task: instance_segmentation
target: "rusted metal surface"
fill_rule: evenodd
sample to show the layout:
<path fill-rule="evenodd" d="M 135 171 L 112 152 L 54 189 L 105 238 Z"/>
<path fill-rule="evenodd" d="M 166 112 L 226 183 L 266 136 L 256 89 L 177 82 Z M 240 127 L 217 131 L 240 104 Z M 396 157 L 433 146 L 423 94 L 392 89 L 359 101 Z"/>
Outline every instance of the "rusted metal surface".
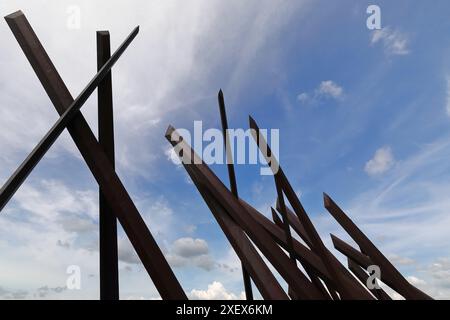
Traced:
<path fill-rule="evenodd" d="M 352 272 L 359 280 L 359 281 L 367 286 L 368 279 L 369 281 L 369 276 L 364 269 L 350 259 L 348 259 L 348 267 Z M 392 298 L 380 287 L 381 288 L 376 288 L 370 289 L 368 288 L 373 295 L 380 300 L 392 300 Z"/>
<path fill-rule="evenodd" d="M 221 120 L 223 137 L 226 155 L 227 162 L 227 166 L 229 177 L 231 191 L 236 198 L 239 197 L 238 193 L 237 182 L 234 168 L 233 159 L 233 151 L 231 150 L 230 139 L 228 132 L 228 122 L 226 112 L 224 97 L 222 90 L 219 90 L 218 96 L 218 100 Z M 253 300 L 253 294 L 252 290 L 251 279 L 248 273 L 242 264 L 242 269 L 244 286 L 246 298 L 248 300 Z"/>
<path fill-rule="evenodd" d="M 0 212 L 38 163 L 75 116 L 80 115 L 79 110 L 97 87 L 100 82 L 105 78 L 109 71 L 138 33 L 139 29 L 137 26 L 111 57 L 107 61 L 74 101 L 72 101 L 52 127 L 33 150 L 5 184 L 0 191 Z M 24 15 L 16 13 L 5 18 L 13 33 L 21 26 L 20 22 L 24 23 Z M 25 39 L 29 39 L 27 34 L 23 35 Z M 35 62 L 39 63 L 39 59 Z M 18 41 L 23 40 L 18 38 Z"/>
<path fill-rule="evenodd" d="M 202 182 L 203 184 L 221 204 L 235 221 L 237 222 L 256 245 L 277 270 L 280 274 L 290 285 L 298 297 L 306 299 L 320 299 L 321 295 L 318 291 L 307 278 L 285 254 L 280 247 L 275 244 L 271 238 L 262 227 L 251 218 L 244 207 L 240 203 L 207 166 L 203 162 L 187 144 L 175 130 L 173 127 L 169 127 L 166 133 L 166 138 L 174 145 L 183 145 L 182 150 L 189 150 L 188 155 L 183 155 L 190 164 L 189 165 Z"/>
<path fill-rule="evenodd" d="M 113 209 L 114 214 L 119 220 L 126 234 L 160 294 L 163 299 L 186 299 L 187 297 L 156 242 L 116 173 L 108 157 L 92 132 L 82 114 L 78 112 L 66 127 L 89 168 L 100 186 L 109 206 Z M 60 115 L 64 114 L 73 103 L 72 97 L 46 52 L 24 15 L 19 11 L 5 18 L 13 33 L 56 109 Z"/>
<path fill-rule="evenodd" d="M 118 253 L 117 234 L 117 220 L 108 204 L 100 186 L 99 191 L 99 250 L 100 282 L 100 300 L 119 300 L 119 295 Z M 110 71 L 98 87 L 98 139 L 100 144 L 103 148 L 113 168 L 115 168 L 114 134 L 113 115 L 112 78 Z M 97 31 L 97 69 L 100 70 L 110 57 L 110 35 L 108 31 Z"/>
<path fill-rule="evenodd" d="M 395 286 L 396 291 L 402 295 L 407 299 L 432 299 L 428 295 L 423 292 L 409 283 L 392 264 L 376 247 L 353 222 L 337 205 L 327 194 L 324 194 L 324 206 L 337 221 L 359 246 L 363 252 L 371 258 L 374 263 L 380 267 L 381 271 L 381 276 L 389 277 L 391 284 Z"/>
<path fill-rule="evenodd" d="M 273 172 L 276 191 L 276 210 L 271 207 L 272 221 L 239 197 L 230 141 L 223 93 L 220 89 L 218 96 L 219 107 L 226 154 L 230 188 L 226 187 L 171 125 L 166 132 L 166 138 L 176 150 L 183 150 L 182 158 L 184 167 L 242 263 L 244 285 L 247 299 L 253 300 L 251 278 L 264 299 L 284 300 L 289 299 L 316 299 L 339 300 L 343 299 L 386 300 L 392 299 L 385 290 L 373 288 L 368 285 L 369 277 L 365 269 L 374 264 L 380 267 L 382 282 L 408 299 L 431 299 L 428 295 L 411 285 L 329 196 L 324 194 L 324 206 L 357 244 L 359 250 L 333 235 L 331 237 L 334 247 L 348 259 L 348 268 L 341 263 L 325 245 L 285 174 L 260 132 L 257 123 L 250 116 L 250 129 L 258 147 L 272 168 L 279 168 Z M 60 116 L 55 124 L 0 191 L 0 210 L 3 208 L 63 130 L 67 128 L 88 167 L 99 185 L 100 227 L 100 299 L 115 300 L 119 298 L 117 239 L 117 218 L 163 299 L 188 299 L 160 249 L 115 171 L 113 109 L 111 68 L 138 33 L 138 27 L 111 56 L 109 32 L 97 32 L 97 74 L 75 100 L 74 100 L 23 13 L 19 11 L 5 18 L 14 35 Z M 79 110 L 83 104 L 98 86 L 99 125 L 99 142 Z M 276 275 L 272 273 L 266 261 L 270 263 L 288 285 L 288 293 L 285 292 Z"/>

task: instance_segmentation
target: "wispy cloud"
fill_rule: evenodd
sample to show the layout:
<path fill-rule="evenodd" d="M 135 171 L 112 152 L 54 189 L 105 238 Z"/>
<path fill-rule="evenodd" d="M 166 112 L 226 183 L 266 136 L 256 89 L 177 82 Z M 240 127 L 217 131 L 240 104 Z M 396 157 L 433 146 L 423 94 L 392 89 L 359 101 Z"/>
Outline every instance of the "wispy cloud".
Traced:
<path fill-rule="evenodd" d="M 403 33 L 398 30 L 394 30 L 390 27 L 385 27 L 379 30 L 374 30 L 371 37 L 371 41 L 370 41 L 372 45 L 379 43 L 383 45 L 384 50 L 387 55 L 405 55 L 410 53 L 409 44 L 409 40 L 407 36 Z"/>
<path fill-rule="evenodd" d="M 447 83 L 446 100 L 446 112 L 449 117 L 450 117 L 450 76 L 448 76 L 447 79 Z"/>

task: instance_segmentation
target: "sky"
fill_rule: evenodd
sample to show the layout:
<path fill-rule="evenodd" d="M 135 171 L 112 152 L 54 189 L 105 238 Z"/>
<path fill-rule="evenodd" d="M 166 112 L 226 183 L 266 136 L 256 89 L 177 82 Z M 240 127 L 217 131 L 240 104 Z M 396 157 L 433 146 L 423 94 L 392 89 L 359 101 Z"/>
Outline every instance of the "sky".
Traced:
<path fill-rule="evenodd" d="M 136 25 L 140 26 L 139 34 L 113 69 L 116 170 L 189 297 L 195 299 L 238 299 L 243 297 L 240 263 L 214 218 L 182 167 L 172 163 L 169 144 L 163 136 L 168 125 L 192 130 L 194 121 L 202 121 L 203 128 L 221 128 L 216 94 L 221 87 L 224 91 L 230 128 L 248 128 L 248 115 L 252 115 L 261 128 L 279 129 L 280 143 L 279 162 L 327 245 L 332 249 L 330 232 L 352 243 L 350 239 L 323 207 L 323 191 L 331 196 L 407 278 L 410 282 L 437 299 L 450 299 L 450 78 L 449 1 L 437 0 L 431 4 L 424 1 L 276 1 L 89 1 L 1 0 L 0 13 L 5 16 L 19 9 L 24 12 L 73 96 L 80 92 L 96 72 L 95 30 L 110 30 L 113 51 Z M 98 186 L 68 134 L 64 132 L 35 169 L 0 215 L 0 299 L 99 299 L 98 230 Z M 4 183 L 57 119 L 57 114 L 4 20 L 0 25 L 0 183 Z M 158 293 L 121 228 L 119 228 L 120 299 L 159 299 Z M 260 175 L 260 165 L 236 165 L 239 195 L 263 213 L 268 215 L 276 200 L 273 177 Z M 81 110 L 93 130 L 97 132 L 97 108 L 95 92 Z M 380 6 L 381 30 L 369 30 L 366 24 L 368 5 Z M 72 290 L 66 287 L 69 266 L 78 266 L 81 273 L 81 288 Z M 227 184 L 227 173 L 224 165 L 213 165 L 212 169 Z"/>

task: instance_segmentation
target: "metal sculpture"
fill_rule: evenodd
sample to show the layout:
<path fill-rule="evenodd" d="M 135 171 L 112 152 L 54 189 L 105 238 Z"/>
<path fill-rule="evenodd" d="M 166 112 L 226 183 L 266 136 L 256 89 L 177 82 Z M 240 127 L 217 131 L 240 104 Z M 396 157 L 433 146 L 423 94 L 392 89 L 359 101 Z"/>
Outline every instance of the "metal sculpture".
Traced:
<path fill-rule="evenodd" d="M 381 269 L 381 281 L 407 299 L 431 299 L 428 295 L 411 285 L 329 196 L 324 193 L 324 206 L 359 246 L 359 250 L 331 234 L 334 247 L 348 258 L 348 269 L 343 265 L 324 244 L 308 215 L 290 184 L 289 180 L 273 155 L 255 121 L 250 116 L 249 124 L 255 142 L 268 162 L 277 163 L 278 170 L 273 174 L 277 195 L 276 207 L 271 209 L 273 222 L 239 197 L 231 150 L 223 92 L 220 89 L 218 96 L 219 108 L 226 151 L 230 188 L 226 187 L 171 125 L 167 130 L 166 139 L 178 150 L 181 145 L 183 165 L 239 258 L 241 262 L 245 292 L 248 300 L 253 300 L 252 280 L 264 299 L 280 300 L 293 299 L 339 300 L 343 299 L 390 300 L 389 294 L 384 289 L 368 287 L 367 266 L 376 265 Z M 100 268 L 100 300 L 119 300 L 117 237 L 117 218 L 163 299 L 188 299 L 159 247 L 115 171 L 112 87 L 111 69 L 138 33 L 139 27 L 135 28 L 111 56 L 109 32 L 97 31 L 97 73 L 74 100 L 22 11 L 4 17 L 60 117 L 58 120 L 0 190 L 0 212 L 63 131 L 67 129 L 99 186 Z M 98 89 L 98 114 L 99 136 L 98 141 L 80 111 L 82 106 L 95 89 Z M 287 293 L 266 263 L 264 257 L 273 266 L 288 285 Z M 293 236 L 294 231 L 301 240 Z"/>

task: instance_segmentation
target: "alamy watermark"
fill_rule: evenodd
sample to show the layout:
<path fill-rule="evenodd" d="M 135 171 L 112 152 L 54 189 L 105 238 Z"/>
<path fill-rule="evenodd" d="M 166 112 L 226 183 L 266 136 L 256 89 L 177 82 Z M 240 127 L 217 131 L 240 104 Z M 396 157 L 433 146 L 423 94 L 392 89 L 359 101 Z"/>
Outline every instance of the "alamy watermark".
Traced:
<path fill-rule="evenodd" d="M 71 5 L 66 8 L 67 19 L 66 22 L 66 27 L 71 30 L 77 30 L 81 28 L 81 8 L 77 5 Z"/>
<path fill-rule="evenodd" d="M 369 5 L 366 10 L 366 13 L 370 15 L 369 16 L 366 21 L 366 25 L 369 30 L 379 30 L 382 28 L 381 25 L 381 10 L 379 6 L 377 5 Z"/>
<path fill-rule="evenodd" d="M 192 136 L 190 131 L 186 129 L 178 129 L 172 133 L 170 138 L 172 142 L 176 143 L 173 150 L 177 156 L 170 159 L 176 164 L 200 164 L 203 162 L 209 165 L 230 163 L 241 164 L 261 164 L 260 175 L 272 175 L 278 173 L 279 165 L 277 159 L 279 159 L 279 129 L 259 129 L 260 143 L 260 147 L 256 144 L 255 139 L 258 133 L 253 129 L 228 129 L 226 146 L 224 146 L 224 140 L 222 131 L 215 128 L 203 129 L 202 121 L 194 121 L 194 130 Z M 190 146 L 196 153 L 197 157 L 191 157 L 190 150 Z M 270 145 L 270 150 L 266 143 L 266 142 Z M 179 141 L 180 136 L 184 139 Z"/>
<path fill-rule="evenodd" d="M 66 285 L 67 289 L 72 290 L 80 290 L 81 288 L 81 268 L 77 265 L 71 265 L 67 267 L 66 272 L 69 275 L 66 281 Z"/>
<path fill-rule="evenodd" d="M 369 265 L 367 268 L 367 272 L 369 273 L 369 277 L 367 279 L 366 284 L 367 288 L 371 290 L 374 289 L 381 289 L 378 280 L 381 279 L 381 270 L 379 266 L 377 265 Z"/>

